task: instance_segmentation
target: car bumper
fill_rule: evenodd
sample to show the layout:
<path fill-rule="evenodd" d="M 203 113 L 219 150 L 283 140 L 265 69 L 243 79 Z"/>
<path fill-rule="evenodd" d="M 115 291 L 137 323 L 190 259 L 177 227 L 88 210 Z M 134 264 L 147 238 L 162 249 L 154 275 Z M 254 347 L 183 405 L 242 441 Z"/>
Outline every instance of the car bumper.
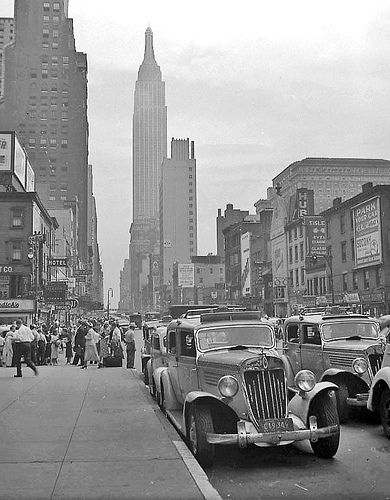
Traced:
<path fill-rule="evenodd" d="M 366 407 L 367 405 L 369 395 L 368 393 L 364 393 L 362 394 L 357 394 L 355 398 L 348 397 L 347 400 L 347 405 L 351 407 Z"/>
<path fill-rule="evenodd" d="M 333 425 L 325 427 L 317 428 L 317 423 L 315 417 L 310 417 L 310 429 L 300 429 L 291 431 L 263 433 L 253 433 L 247 432 L 244 420 L 237 423 L 237 434 L 223 434 L 207 433 L 206 439 L 208 443 L 218 445 L 229 445 L 236 444 L 241 448 L 245 448 L 249 445 L 263 443 L 269 446 L 276 446 L 281 444 L 285 444 L 297 441 L 309 440 L 312 442 L 338 434 L 341 431 L 339 425 Z"/>

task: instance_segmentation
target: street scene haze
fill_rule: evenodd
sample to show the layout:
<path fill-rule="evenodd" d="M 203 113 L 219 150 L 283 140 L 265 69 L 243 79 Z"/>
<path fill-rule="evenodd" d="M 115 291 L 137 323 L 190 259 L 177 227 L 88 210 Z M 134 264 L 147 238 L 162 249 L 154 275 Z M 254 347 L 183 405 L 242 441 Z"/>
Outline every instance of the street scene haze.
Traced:
<path fill-rule="evenodd" d="M 257 498 L 389 498 L 390 380 L 390 233 L 389 78 L 390 5 L 385 1 L 241 1 L 183 3 L 176 0 L 140 2 L 91 0 L 1 0 L 0 5 L 0 385 L 0 498 L 119 498 L 204 499 Z"/>

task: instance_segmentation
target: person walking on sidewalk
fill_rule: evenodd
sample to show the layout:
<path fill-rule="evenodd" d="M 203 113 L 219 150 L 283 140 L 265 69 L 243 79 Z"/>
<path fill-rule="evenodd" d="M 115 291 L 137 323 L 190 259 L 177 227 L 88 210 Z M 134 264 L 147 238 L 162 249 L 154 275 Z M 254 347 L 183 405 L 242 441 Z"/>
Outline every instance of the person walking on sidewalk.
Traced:
<path fill-rule="evenodd" d="M 74 351 L 75 353 L 72 365 L 77 366 L 79 360 L 82 367 L 84 364 L 85 341 L 85 337 L 87 332 L 87 327 L 84 320 L 79 320 L 79 325 L 77 329 L 74 341 Z"/>
<path fill-rule="evenodd" d="M 14 341 L 15 357 L 15 361 L 17 373 L 14 377 L 22 377 L 21 358 L 24 357 L 24 360 L 28 367 L 29 367 L 33 370 L 35 375 L 38 375 L 38 371 L 35 365 L 31 360 L 31 343 L 34 339 L 34 335 L 28 327 L 23 324 L 21 318 L 16 321 L 16 330 L 13 336 Z"/>
<path fill-rule="evenodd" d="M 37 362 L 39 366 L 44 365 L 46 364 L 45 360 L 46 342 L 46 338 L 42 331 L 42 328 L 38 327 L 37 332 Z"/>
<path fill-rule="evenodd" d="M 134 335 L 134 331 L 135 325 L 130 324 L 130 328 L 127 331 L 125 335 L 125 340 L 127 359 L 127 368 L 129 369 L 133 369 L 134 367 L 134 361 L 136 349 Z"/>
<path fill-rule="evenodd" d="M 72 360 L 73 353 L 72 352 L 72 336 L 71 332 L 67 328 L 63 328 L 62 331 L 62 337 L 65 342 L 65 350 L 66 364 L 70 364 Z"/>
<path fill-rule="evenodd" d="M 11 367 L 14 353 L 13 346 L 13 338 L 15 330 L 16 330 L 15 325 L 11 325 L 10 329 L 7 333 L 6 331 L 5 339 L 5 343 L 3 351 L 3 364 L 4 362 L 6 367 Z"/>
<path fill-rule="evenodd" d="M 80 369 L 87 369 L 88 361 L 94 361 L 99 362 L 99 357 L 96 346 L 96 333 L 92 327 L 92 324 L 88 324 L 89 328 L 87 333 L 85 337 L 85 344 L 84 365 Z"/>
<path fill-rule="evenodd" d="M 106 329 L 102 328 L 100 335 L 100 351 L 99 355 L 100 359 L 100 363 L 98 364 L 98 368 L 100 368 L 104 367 L 104 361 L 105 359 L 110 357 L 110 350 L 109 345 L 110 343 L 109 330 L 107 331 Z"/>

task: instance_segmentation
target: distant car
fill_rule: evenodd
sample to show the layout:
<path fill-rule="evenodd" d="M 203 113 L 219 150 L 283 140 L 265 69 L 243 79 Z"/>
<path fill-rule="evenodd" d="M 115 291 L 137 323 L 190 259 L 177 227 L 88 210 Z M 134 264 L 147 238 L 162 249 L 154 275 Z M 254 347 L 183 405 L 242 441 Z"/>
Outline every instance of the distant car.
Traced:
<path fill-rule="evenodd" d="M 338 450 L 340 433 L 336 401 L 337 386 L 329 382 L 316 383 L 314 374 L 306 369 L 296 374 L 294 391 L 288 389 L 285 365 L 275 348 L 275 331 L 268 322 L 262 321 L 257 313 L 228 311 L 217 313 L 203 314 L 198 321 L 180 318 L 171 322 L 167 328 L 167 343 L 164 365 L 153 369 L 154 389 L 159 405 L 186 439 L 192 452 L 203 467 L 213 464 L 215 447 L 228 444 L 244 448 L 253 444 L 261 447 L 285 445 L 305 440 L 310 442 L 314 453 L 319 457 L 332 458 Z"/>
<path fill-rule="evenodd" d="M 339 387 L 337 397 L 339 417 L 342 424 L 348 420 L 349 408 L 354 407 L 366 408 L 369 389 L 374 377 L 381 365 L 383 354 L 383 346 L 379 334 L 379 325 L 377 321 L 364 315 L 344 314 L 312 314 L 293 316 L 286 319 L 283 326 L 284 334 L 284 353 L 290 373 L 289 377 L 292 381 L 296 373 L 306 369 L 311 370 L 320 381 L 331 381 Z"/>

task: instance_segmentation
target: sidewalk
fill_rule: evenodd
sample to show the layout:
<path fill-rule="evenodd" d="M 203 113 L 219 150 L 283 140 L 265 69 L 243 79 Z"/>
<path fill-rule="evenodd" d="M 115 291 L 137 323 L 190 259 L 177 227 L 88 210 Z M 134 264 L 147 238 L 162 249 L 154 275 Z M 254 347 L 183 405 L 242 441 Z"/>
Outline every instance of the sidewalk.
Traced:
<path fill-rule="evenodd" d="M 94 365 L 83 371 L 77 367 L 60 365 L 55 367 L 40 367 L 39 377 L 35 377 L 30 369 L 23 366 L 23 378 L 14 378 L 15 368 L 0 368 L 0 499 L 16 498 L 49 499 L 82 499 L 87 498 L 122 499 L 127 498 L 200 499 L 205 498 L 185 463 L 174 442 L 180 440 L 175 432 L 161 420 L 156 405 L 150 401 L 136 371 L 119 368 L 98 369 Z"/>

